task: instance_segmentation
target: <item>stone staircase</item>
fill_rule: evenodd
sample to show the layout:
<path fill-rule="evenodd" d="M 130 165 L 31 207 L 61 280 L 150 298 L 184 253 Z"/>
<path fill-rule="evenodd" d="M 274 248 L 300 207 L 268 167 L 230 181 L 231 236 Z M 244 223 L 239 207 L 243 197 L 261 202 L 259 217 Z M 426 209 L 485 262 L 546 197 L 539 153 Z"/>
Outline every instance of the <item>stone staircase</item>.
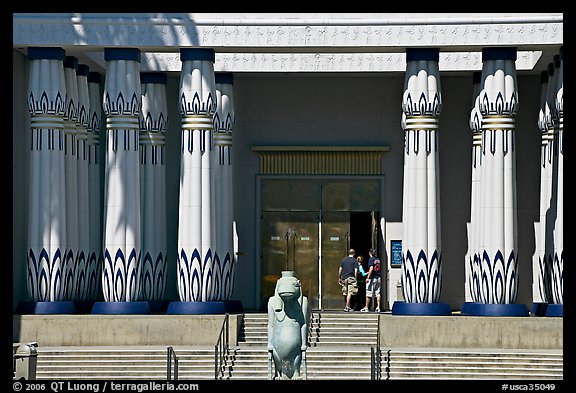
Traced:
<path fill-rule="evenodd" d="M 309 347 L 307 351 L 307 376 L 309 380 L 362 379 L 370 379 L 371 375 L 371 347 L 377 344 L 378 318 L 375 313 L 313 312 L 310 322 Z M 230 355 L 229 370 L 223 378 L 230 379 L 268 379 L 267 342 L 267 314 L 246 314 L 239 335 L 239 345 Z"/>
<path fill-rule="evenodd" d="M 43 347 L 38 347 L 36 379 L 71 380 L 91 379 L 96 380 L 132 379 L 155 380 L 167 380 L 167 347 L 159 346 L 134 347 L 130 346 L 120 347 Z M 195 379 L 214 379 L 214 365 L 215 353 L 213 347 L 173 347 L 178 357 L 178 380 Z M 174 365 L 171 370 L 172 380 L 174 377 Z"/>
<path fill-rule="evenodd" d="M 466 349 L 447 349 L 381 348 L 381 379 L 399 380 L 420 379 L 563 379 L 563 355 L 561 350 L 539 351 L 509 351 Z M 377 346 L 378 326 L 378 316 L 374 313 L 315 312 L 311 315 L 309 339 L 307 376 L 309 380 L 371 380 L 371 348 Z M 37 379 L 67 380 L 88 379 L 124 379 L 167 380 L 167 346 L 119 347 L 46 347 L 38 346 Z M 268 376 L 267 343 L 267 313 L 247 313 L 240 328 L 237 346 L 230 349 L 218 379 L 242 380 L 266 380 Z M 178 380 L 211 380 L 215 378 L 214 372 L 215 350 L 213 346 L 173 346 L 178 360 Z"/>
<path fill-rule="evenodd" d="M 563 353 L 556 351 L 506 351 L 488 350 L 484 351 L 472 349 L 462 350 L 391 349 L 382 352 L 382 379 L 485 379 L 500 380 L 507 379 L 526 380 L 550 380 L 563 379 Z"/>

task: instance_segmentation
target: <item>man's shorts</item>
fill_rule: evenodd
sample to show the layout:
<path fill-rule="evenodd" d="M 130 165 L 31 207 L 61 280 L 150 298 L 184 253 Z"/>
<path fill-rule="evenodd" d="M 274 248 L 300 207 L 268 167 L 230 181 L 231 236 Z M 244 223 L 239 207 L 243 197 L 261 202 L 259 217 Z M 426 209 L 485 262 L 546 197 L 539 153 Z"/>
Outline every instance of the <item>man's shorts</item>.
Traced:
<path fill-rule="evenodd" d="M 346 296 L 349 294 L 354 295 L 358 292 L 357 279 L 353 277 L 349 277 L 345 279 L 344 280 L 342 284 L 342 294 Z"/>
<path fill-rule="evenodd" d="M 381 282 L 381 277 L 374 277 L 376 278 L 367 279 L 366 282 L 366 297 L 380 296 Z"/>

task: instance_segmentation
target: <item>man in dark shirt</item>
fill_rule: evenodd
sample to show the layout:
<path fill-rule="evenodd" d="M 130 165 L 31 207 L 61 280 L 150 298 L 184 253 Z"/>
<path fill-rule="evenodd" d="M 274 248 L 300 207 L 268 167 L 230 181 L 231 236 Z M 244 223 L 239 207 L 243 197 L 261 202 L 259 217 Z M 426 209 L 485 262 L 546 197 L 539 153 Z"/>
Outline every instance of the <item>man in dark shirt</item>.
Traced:
<path fill-rule="evenodd" d="M 376 255 L 376 251 L 373 247 L 369 251 L 370 257 L 368 261 L 368 273 L 366 283 L 366 306 L 360 312 L 368 312 L 370 304 L 372 297 L 376 297 L 376 303 L 375 312 L 380 312 L 380 306 L 381 274 L 381 266 L 380 259 Z"/>
<path fill-rule="evenodd" d="M 357 261 L 355 257 L 355 250 L 350 248 L 348 256 L 343 258 L 340 263 L 338 283 L 342 286 L 342 292 L 346 299 L 346 306 L 344 311 L 348 312 L 353 310 L 350 306 L 351 297 L 356 294 L 358 290 L 357 283 L 357 274 L 358 270 Z"/>

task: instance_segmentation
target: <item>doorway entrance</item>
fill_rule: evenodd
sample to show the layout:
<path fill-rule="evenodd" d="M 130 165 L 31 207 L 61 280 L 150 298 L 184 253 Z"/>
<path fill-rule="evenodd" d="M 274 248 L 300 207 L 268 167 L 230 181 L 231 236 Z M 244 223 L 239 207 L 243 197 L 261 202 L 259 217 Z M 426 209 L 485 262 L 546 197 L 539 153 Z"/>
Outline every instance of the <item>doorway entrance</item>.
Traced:
<path fill-rule="evenodd" d="M 380 208 L 381 178 L 360 179 L 356 178 L 338 179 L 331 178 L 291 179 L 265 178 L 260 181 L 260 238 L 261 306 L 265 308 L 269 297 L 273 295 L 276 282 L 281 275 L 281 270 L 294 270 L 296 276 L 301 282 L 304 295 L 308 297 L 312 309 L 341 309 L 343 305 L 343 298 L 338 279 L 338 270 L 340 261 L 352 247 L 367 261 L 369 248 L 378 248 L 377 224 Z"/>

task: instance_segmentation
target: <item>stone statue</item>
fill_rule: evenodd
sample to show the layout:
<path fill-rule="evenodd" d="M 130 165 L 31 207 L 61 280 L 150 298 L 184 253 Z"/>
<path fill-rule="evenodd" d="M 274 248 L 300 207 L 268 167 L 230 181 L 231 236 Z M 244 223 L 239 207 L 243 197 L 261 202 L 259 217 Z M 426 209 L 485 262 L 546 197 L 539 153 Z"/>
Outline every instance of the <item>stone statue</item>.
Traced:
<path fill-rule="evenodd" d="M 277 281 L 274 295 L 268 300 L 268 370 L 270 379 L 306 379 L 306 356 L 308 329 L 308 298 L 302 295 L 301 283 L 294 275 L 294 271 L 282 271 L 282 275 Z M 274 378 L 272 378 L 272 359 L 275 367 Z M 301 373 L 301 364 L 304 368 Z"/>

